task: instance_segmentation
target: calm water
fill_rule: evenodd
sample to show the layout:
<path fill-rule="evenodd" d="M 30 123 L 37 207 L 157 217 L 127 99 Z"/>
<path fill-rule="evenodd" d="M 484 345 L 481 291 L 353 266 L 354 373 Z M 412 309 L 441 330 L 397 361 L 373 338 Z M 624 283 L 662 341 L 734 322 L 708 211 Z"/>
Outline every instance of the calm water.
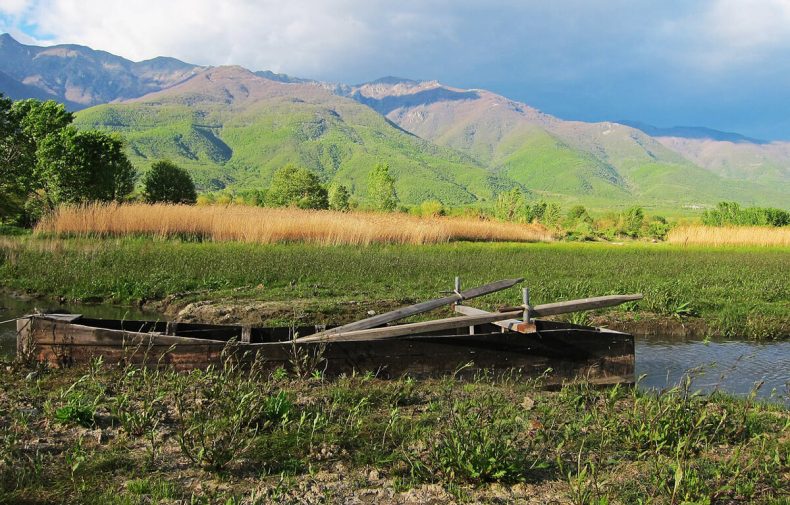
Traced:
<path fill-rule="evenodd" d="M 693 378 L 692 389 L 708 392 L 718 390 L 736 394 L 747 394 L 759 383 L 764 383 L 758 392 L 758 396 L 790 404 L 790 341 L 761 343 L 742 341 L 713 341 L 706 343 L 698 341 L 666 340 L 654 337 L 636 337 L 636 374 L 646 376 L 639 382 L 642 388 L 661 389 L 675 385 L 688 373 Z M 131 319 L 164 319 L 159 315 L 145 312 L 135 308 L 101 305 L 58 306 L 54 304 L 40 301 L 24 301 L 0 294 L 0 321 L 14 318 L 36 310 L 58 309 L 98 318 Z M 15 323 L 0 324 L 0 356 L 11 357 L 15 354 L 16 338 Z"/>

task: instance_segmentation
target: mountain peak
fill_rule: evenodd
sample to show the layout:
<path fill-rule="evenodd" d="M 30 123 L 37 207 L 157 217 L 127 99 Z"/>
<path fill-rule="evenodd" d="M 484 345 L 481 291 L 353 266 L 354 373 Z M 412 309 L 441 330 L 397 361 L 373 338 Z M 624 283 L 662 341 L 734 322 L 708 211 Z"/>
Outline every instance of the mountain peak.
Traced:
<path fill-rule="evenodd" d="M 9 33 L 4 33 L 0 34 L 0 46 L 7 45 L 22 45 Z"/>
<path fill-rule="evenodd" d="M 388 84 L 392 85 L 401 84 L 406 84 L 415 85 L 420 84 L 421 81 L 393 76 L 385 76 L 365 84 Z"/>

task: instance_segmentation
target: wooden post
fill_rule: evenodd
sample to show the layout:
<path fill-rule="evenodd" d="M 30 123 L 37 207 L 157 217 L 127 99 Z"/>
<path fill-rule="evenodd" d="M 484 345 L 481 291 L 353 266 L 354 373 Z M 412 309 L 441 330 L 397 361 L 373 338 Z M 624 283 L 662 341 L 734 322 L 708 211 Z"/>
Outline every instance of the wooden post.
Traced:
<path fill-rule="evenodd" d="M 178 324 L 177 322 L 171 321 L 167 321 L 166 326 L 165 335 L 175 335 L 177 330 Z"/>
<path fill-rule="evenodd" d="M 251 341 L 251 330 L 252 330 L 251 326 L 247 325 L 243 326 L 242 325 L 241 336 L 241 343 L 250 343 Z"/>
<path fill-rule="evenodd" d="M 460 295 L 461 291 L 461 280 L 459 276 L 455 276 L 454 289 L 454 293 Z"/>
<path fill-rule="evenodd" d="M 531 318 L 530 311 L 531 313 L 530 299 L 530 295 L 529 288 L 525 287 L 522 291 L 523 304 L 524 310 L 523 321 L 527 323 L 531 323 Z"/>

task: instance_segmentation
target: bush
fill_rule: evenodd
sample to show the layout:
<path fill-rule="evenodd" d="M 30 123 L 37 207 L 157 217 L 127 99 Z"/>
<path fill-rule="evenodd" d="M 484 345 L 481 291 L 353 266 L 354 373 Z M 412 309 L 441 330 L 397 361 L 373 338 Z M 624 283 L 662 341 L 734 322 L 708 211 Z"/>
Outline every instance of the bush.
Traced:
<path fill-rule="evenodd" d="M 307 169 L 289 164 L 276 171 L 273 176 L 271 185 L 267 193 L 268 204 L 278 207 L 288 207 L 292 206 L 304 209 L 327 209 L 329 206 L 327 190 L 322 186 L 318 177 Z"/>
<path fill-rule="evenodd" d="M 417 210 L 417 215 L 424 217 L 434 217 L 445 216 L 446 212 L 444 207 L 442 203 L 436 200 L 429 200 L 421 203 Z"/>
<path fill-rule="evenodd" d="M 163 160 L 154 163 L 143 179 L 143 197 L 147 203 L 155 203 L 192 204 L 196 203 L 197 197 L 194 183 L 188 172 L 184 169 L 167 160 Z"/>
<path fill-rule="evenodd" d="M 720 202 L 716 208 L 703 212 L 702 219 L 703 224 L 710 226 L 738 225 L 743 226 L 773 226 L 778 227 L 790 225 L 790 212 L 781 209 L 754 207 L 742 208 L 737 202 Z"/>
<path fill-rule="evenodd" d="M 350 195 L 348 190 L 344 185 L 335 183 L 330 186 L 328 194 L 328 205 L 331 210 L 346 212 L 346 211 L 350 210 Z"/>
<path fill-rule="evenodd" d="M 672 227 L 663 217 L 657 216 L 648 224 L 647 235 L 651 238 L 658 240 L 665 240 L 667 235 L 669 231 Z"/>

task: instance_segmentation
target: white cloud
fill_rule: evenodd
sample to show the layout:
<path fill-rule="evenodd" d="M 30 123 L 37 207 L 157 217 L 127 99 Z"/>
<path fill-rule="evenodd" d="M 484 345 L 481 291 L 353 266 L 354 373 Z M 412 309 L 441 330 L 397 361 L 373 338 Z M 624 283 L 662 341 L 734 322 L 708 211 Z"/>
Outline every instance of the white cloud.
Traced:
<path fill-rule="evenodd" d="M 715 40 L 731 48 L 752 50 L 760 48 L 772 48 L 790 43 L 790 0 L 718 0 L 713 5 L 706 20 L 706 25 L 710 27 L 711 34 Z"/>
<path fill-rule="evenodd" d="M 39 37 L 47 39 L 49 43 L 78 43 L 105 50 L 136 60 L 162 55 L 174 56 L 198 64 L 240 64 L 253 69 L 268 69 L 306 75 L 320 74 L 328 69 L 357 64 L 362 57 L 371 57 L 378 52 L 386 59 L 388 50 L 405 49 L 430 40 L 452 23 L 442 16 L 429 13 L 430 7 L 419 0 L 410 0 L 394 5 L 383 0 L 354 1 L 350 0 L 168 0 L 40 0 L 36 1 L 0 0 L 0 12 L 16 16 L 24 13 L 24 22 L 35 26 Z"/>
<path fill-rule="evenodd" d="M 715 74 L 740 71 L 747 67 L 764 64 L 784 64 L 785 57 L 780 54 L 790 50 L 790 0 L 709 0 L 700 11 L 693 11 L 664 25 L 666 38 L 681 43 L 674 45 L 676 52 L 669 55 L 679 62 L 698 67 L 715 78 Z"/>
<path fill-rule="evenodd" d="M 28 7 L 32 3 L 28 0 L 0 0 L 0 13 L 4 13 L 8 15 L 14 16 L 22 14 Z"/>

